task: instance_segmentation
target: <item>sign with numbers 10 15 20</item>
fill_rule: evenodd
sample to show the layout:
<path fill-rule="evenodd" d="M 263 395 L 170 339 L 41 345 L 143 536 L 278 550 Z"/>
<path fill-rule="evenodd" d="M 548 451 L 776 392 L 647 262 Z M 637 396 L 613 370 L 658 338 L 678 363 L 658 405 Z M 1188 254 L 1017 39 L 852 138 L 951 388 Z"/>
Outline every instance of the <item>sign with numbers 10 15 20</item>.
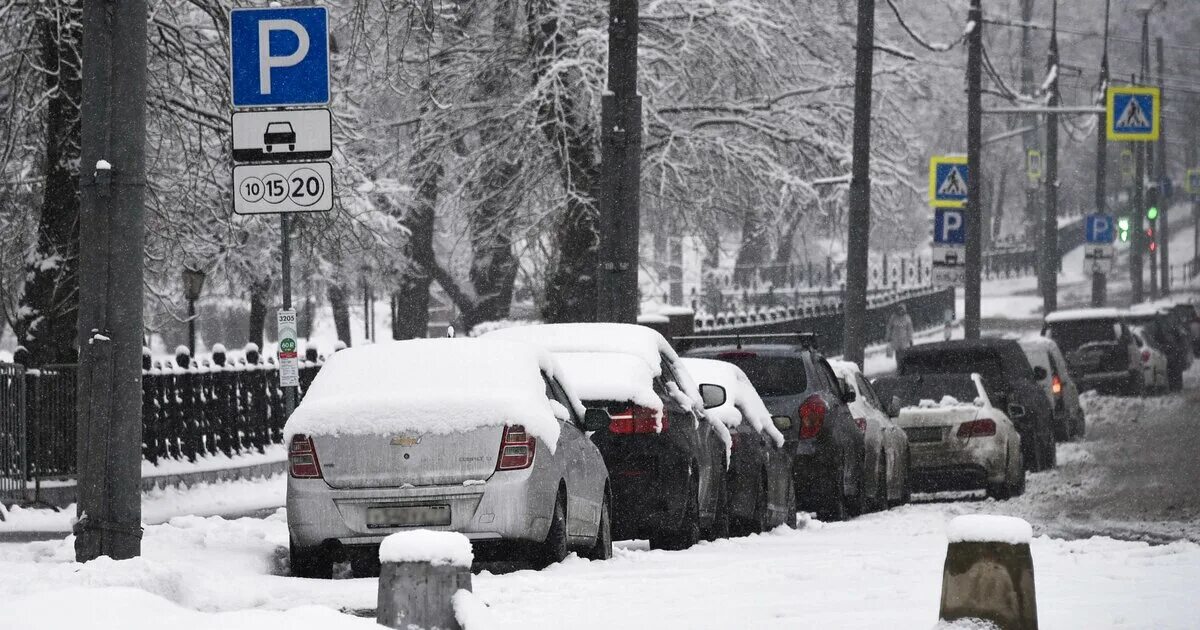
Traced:
<path fill-rule="evenodd" d="M 238 214 L 259 214 L 327 211 L 332 209 L 332 168 L 328 162 L 254 165 L 237 165 L 234 169 L 234 211 Z"/>

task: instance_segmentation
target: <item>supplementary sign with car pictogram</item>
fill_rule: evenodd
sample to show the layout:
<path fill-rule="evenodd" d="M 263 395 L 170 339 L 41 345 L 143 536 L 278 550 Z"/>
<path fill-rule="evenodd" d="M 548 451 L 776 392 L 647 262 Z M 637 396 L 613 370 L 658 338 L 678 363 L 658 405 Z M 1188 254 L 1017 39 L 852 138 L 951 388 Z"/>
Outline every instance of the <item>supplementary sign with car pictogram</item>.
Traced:
<path fill-rule="evenodd" d="M 1115 254 L 1114 243 L 1116 235 L 1116 222 L 1112 216 L 1097 213 L 1087 215 L 1085 222 L 1085 245 L 1084 272 L 1089 273 L 1093 272 L 1107 274 L 1111 269 Z"/>
<path fill-rule="evenodd" d="M 1157 141 L 1160 135 L 1161 95 L 1158 87 L 1128 86 L 1109 86 L 1106 101 L 1107 136 L 1110 141 Z"/>
<path fill-rule="evenodd" d="M 935 207 L 964 207 L 967 200 L 967 189 L 969 175 L 966 156 L 935 156 L 930 159 L 929 176 L 929 197 L 931 205 Z"/>
<path fill-rule="evenodd" d="M 932 279 L 935 285 L 944 286 L 961 286 L 965 280 L 965 246 L 967 238 L 965 209 L 939 208 L 935 210 L 932 255 Z"/>
<path fill-rule="evenodd" d="M 327 162 L 312 162 L 310 163 L 247 165 L 236 165 L 233 170 L 235 190 L 234 197 L 234 209 L 237 214 L 262 214 L 288 212 L 315 212 L 332 210 L 332 166 Z"/>
<path fill-rule="evenodd" d="M 329 109 L 305 109 L 234 112 L 232 119 L 233 160 L 240 163 L 265 162 L 289 162 L 327 160 L 332 156 L 331 119 Z"/>

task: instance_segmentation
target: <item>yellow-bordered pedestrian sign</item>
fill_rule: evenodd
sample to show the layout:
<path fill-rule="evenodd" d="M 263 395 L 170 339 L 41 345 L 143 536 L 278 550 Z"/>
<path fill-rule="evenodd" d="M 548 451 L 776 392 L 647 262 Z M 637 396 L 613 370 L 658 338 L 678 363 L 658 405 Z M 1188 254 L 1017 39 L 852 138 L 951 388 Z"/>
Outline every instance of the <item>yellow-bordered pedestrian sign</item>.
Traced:
<path fill-rule="evenodd" d="M 1191 169 L 1186 172 L 1184 186 L 1187 193 L 1195 195 L 1200 195 L 1200 169 Z"/>
<path fill-rule="evenodd" d="M 1027 176 L 1032 180 L 1037 180 L 1041 178 L 1042 174 L 1042 164 L 1043 164 L 1041 151 L 1037 149 L 1028 149 L 1027 154 L 1026 166 L 1027 168 Z"/>
<path fill-rule="evenodd" d="M 969 176 L 967 165 L 967 157 L 960 155 L 931 156 L 929 171 L 929 196 L 930 204 L 935 207 L 965 207 L 967 199 L 967 188 Z"/>
<path fill-rule="evenodd" d="M 1107 91 L 1106 101 L 1107 135 L 1108 139 L 1114 141 L 1157 141 L 1160 135 L 1161 93 L 1158 87 L 1126 86 L 1110 86 Z"/>

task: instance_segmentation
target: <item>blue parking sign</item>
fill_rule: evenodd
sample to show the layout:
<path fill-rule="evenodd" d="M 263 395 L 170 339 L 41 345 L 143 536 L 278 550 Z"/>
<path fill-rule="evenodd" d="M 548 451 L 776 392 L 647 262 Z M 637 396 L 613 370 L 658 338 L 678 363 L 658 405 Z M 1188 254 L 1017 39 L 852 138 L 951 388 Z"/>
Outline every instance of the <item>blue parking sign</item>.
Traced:
<path fill-rule="evenodd" d="M 1090 214 L 1086 216 L 1085 227 L 1085 239 L 1087 243 L 1098 244 L 1102 244 L 1113 243 L 1115 239 L 1115 222 L 1111 216 L 1103 214 Z"/>
<path fill-rule="evenodd" d="M 231 40 L 231 73 L 232 103 L 234 107 L 263 107 L 320 105 L 329 103 L 328 11 L 323 7 L 290 7 L 286 8 L 233 9 L 230 16 Z"/>
<path fill-rule="evenodd" d="M 965 245 L 966 235 L 965 211 L 957 209 L 940 208 L 935 210 L 934 233 L 934 242 L 939 245 Z"/>

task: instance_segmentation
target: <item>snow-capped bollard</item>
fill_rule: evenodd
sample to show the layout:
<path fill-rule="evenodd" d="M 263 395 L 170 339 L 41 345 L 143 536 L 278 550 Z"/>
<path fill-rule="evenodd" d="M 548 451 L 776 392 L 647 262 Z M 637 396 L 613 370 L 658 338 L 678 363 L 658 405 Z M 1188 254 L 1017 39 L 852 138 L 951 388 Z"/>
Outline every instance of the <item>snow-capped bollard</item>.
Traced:
<path fill-rule="evenodd" d="M 984 515 L 967 515 L 955 518 L 950 524 L 947 534 L 949 541 L 944 570 L 939 618 L 948 621 L 967 618 L 976 618 L 991 621 L 1004 630 L 1034 630 L 1038 628 L 1033 568 L 1029 544 L 1032 534 L 1031 525 L 1019 518 Z"/>
<path fill-rule="evenodd" d="M 379 553 L 381 565 L 378 594 L 377 623 L 393 629 L 446 630 L 462 630 L 462 625 L 455 615 L 454 597 L 461 590 L 472 591 L 470 568 L 473 558 L 470 541 L 459 533 L 424 530 L 415 530 L 390 535 L 382 542 Z"/>

